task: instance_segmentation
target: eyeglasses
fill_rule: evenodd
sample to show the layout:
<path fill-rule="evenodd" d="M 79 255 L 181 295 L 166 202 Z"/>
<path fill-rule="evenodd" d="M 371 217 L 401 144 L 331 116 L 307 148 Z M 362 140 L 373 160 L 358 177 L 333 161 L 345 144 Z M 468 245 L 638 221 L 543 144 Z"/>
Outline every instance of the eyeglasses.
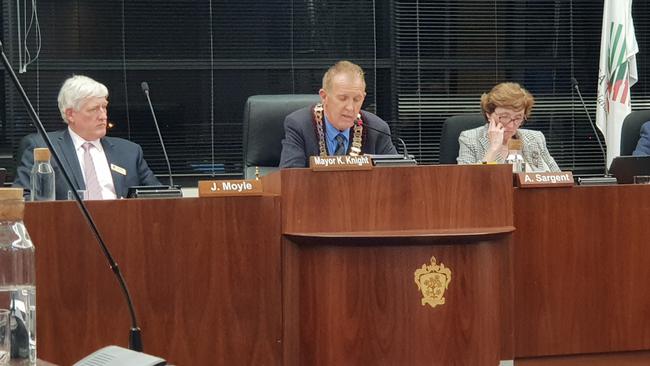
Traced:
<path fill-rule="evenodd" d="M 499 115 L 498 117 L 499 123 L 500 123 L 504 126 L 506 126 L 512 124 L 519 126 L 520 125 L 527 120 L 523 117 L 518 116 L 516 117 L 511 117 L 507 115 Z"/>

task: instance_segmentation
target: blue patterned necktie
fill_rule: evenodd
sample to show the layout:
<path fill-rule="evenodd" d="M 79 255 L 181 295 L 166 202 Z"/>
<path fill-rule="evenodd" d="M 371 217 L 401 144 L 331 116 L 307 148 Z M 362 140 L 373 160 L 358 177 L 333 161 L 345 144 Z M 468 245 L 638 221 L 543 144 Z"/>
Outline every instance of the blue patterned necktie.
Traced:
<path fill-rule="evenodd" d="M 345 155 L 345 138 L 343 134 L 340 133 L 334 137 L 337 142 L 337 146 L 334 155 Z"/>

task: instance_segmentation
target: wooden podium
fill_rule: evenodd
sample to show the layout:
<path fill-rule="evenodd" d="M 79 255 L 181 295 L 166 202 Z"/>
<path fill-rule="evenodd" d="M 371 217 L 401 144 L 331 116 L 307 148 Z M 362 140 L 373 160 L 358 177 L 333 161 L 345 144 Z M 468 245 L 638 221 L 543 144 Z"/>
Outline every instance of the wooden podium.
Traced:
<path fill-rule="evenodd" d="M 265 178 L 264 188 L 281 196 L 283 247 L 284 365 L 498 365 L 500 360 L 512 358 L 511 307 L 511 270 L 508 257 L 508 245 L 513 231 L 512 194 L 512 172 L 507 166 L 440 167 L 422 167 L 376 168 L 371 171 L 313 172 L 307 169 L 284 170 Z M 415 271 L 430 263 L 432 257 L 451 271 L 451 280 L 444 294 L 445 303 L 434 307 L 422 303 L 423 295 L 415 281 Z"/>

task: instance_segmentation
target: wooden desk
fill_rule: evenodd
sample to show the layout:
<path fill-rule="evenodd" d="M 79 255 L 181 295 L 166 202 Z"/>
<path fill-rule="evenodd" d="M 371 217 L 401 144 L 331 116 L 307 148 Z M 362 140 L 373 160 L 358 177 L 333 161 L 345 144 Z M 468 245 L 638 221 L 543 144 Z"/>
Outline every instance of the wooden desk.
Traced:
<path fill-rule="evenodd" d="M 254 364 L 277 365 L 281 363 L 282 312 L 281 298 L 279 198 L 270 196 L 208 199 L 89 201 L 88 206 L 128 283 L 142 328 L 145 351 L 179 365 L 237 365 Z M 74 202 L 27 203 L 25 222 L 37 249 L 38 356 L 61 365 L 70 365 L 103 346 L 114 344 L 126 347 L 130 325 L 126 305 L 116 281 Z"/>
<path fill-rule="evenodd" d="M 514 197 L 515 225 L 517 229 L 514 236 L 513 257 L 514 261 L 515 351 L 517 357 L 645 350 L 650 350 L 650 286 L 650 187 L 641 185 L 516 190 Z"/>
<path fill-rule="evenodd" d="M 499 166 L 380 168 L 369 172 L 314 173 L 304 170 L 286 170 L 265 179 L 266 188 L 278 196 L 88 202 L 129 284 L 144 332 L 145 350 L 178 365 L 428 364 L 497 365 L 499 360 L 516 359 L 523 365 L 583 364 L 599 358 L 620 366 L 647 361 L 647 352 L 629 353 L 650 349 L 650 291 L 647 285 L 650 273 L 647 245 L 650 234 L 650 186 L 586 187 L 512 190 L 510 173 Z M 100 252 L 72 202 L 27 203 L 25 222 L 37 247 L 38 323 L 39 356 L 65 366 L 108 344 L 126 345 L 129 325 L 125 302 Z M 422 306 L 413 273 L 433 256 L 452 270 L 452 279 L 442 307 Z"/>

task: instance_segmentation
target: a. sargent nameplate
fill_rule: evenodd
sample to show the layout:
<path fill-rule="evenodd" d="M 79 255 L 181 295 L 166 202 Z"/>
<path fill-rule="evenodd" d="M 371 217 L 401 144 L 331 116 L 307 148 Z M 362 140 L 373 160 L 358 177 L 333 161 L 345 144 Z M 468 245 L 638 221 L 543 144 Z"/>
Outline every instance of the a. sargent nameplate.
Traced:
<path fill-rule="evenodd" d="M 262 188 L 262 184 L 260 180 L 251 179 L 249 180 L 218 180 L 198 181 L 199 197 L 232 196 L 251 195 L 262 195 L 263 191 Z"/>
<path fill-rule="evenodd" d="M 538 173 L 517 173 L 516 178 L 516 185 L 521 188 L 530 188 L 553 187 L 570 187 L 574 185 L 574 180 L 571 172 L 540 172 Z"/>

